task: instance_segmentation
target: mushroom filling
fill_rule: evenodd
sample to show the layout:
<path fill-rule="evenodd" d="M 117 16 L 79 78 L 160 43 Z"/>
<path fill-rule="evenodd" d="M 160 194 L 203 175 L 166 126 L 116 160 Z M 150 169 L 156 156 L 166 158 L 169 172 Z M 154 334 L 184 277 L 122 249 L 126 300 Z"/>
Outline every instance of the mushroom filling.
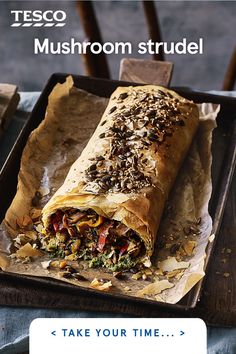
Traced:
<path fill-rule="evenodd" d="M 69 209 L 59 210 L 51 216 L 48 231 L 49 235 L 42 238 L 42 247 L 53 256 L 76 260 L 82 259 L 88 261 L 90 267 L 105 267 L 115 271 L 128 269 L 133 267 L 137 264 L 139 259 L 144 255 L 145 249 L 144 243 L 134 231 L 125 225 L 117 221 L 106 218 L 97 214 L 94 210 L 90 209 L 85 211 L 72 208 Z"/>

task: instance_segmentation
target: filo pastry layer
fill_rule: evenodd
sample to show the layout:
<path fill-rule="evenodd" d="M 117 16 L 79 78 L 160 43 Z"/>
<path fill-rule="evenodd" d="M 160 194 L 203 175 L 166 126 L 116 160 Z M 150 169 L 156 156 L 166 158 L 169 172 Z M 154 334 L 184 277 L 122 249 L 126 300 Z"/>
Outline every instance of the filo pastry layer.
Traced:
<path fill-rule="evenodd" d="M 111 96 L 107 107 L 95 131 L 81 155 L 72 165 L 64 182 L 43 209 L 43 220 L 47 239 L 54 237 L 59 232 L 64 233 L 63 226 L 53 225 L 58 218 L 58 213 L 62 213 L 59 219 L 66 213 L 68 218 L 77 212 L 86 213 L 85 220 L 95 216 L 102 216 L 102 225 L 98 226 L 93 234 L 97 243 L 99 238 L 99 230 L 113 220 L 116 226 L 114 232 L 122 226 L 126 226 L 123 236 L 128 238 L 130 234 L 127 230 L 132 230 L 135 240 L 139 239 L 142 244 L 142 250 L 133 256 L 133 262 L 125 264 L 125 268 L 140 262 L 146 264 L 153 252 L 157 233 L 166 200 L 198 127 L 199 115 L 197 106 L 192 102 L 165 88 L 152 85 L 131 87 L 118 87 Z M 83 238 L 83 228 L 79 228 L 69 237 Z M 104 245 L 97 244 L 93 250 L 95 254 L 104 252 Z M 128 252 L 127 247 L 115 255 L 116 259 Z M 109 226 L 106 230 L 105 243 L 109 241 Z M 96 225 L 96 219 L 91 225 Z M 106 261 L 102 266 L 107 266 Z"/>

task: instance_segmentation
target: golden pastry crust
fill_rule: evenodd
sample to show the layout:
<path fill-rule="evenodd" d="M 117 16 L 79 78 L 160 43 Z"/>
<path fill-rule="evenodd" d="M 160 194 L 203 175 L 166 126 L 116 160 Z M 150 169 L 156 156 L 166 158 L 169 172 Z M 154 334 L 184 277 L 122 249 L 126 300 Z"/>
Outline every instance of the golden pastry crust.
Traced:
<path fill-rule="evenodd" d="M 183 98 L 173 91 L 153 85 L 131 87 L 118 87 L 113 94 L 97 128 L 81 155 L 72 166 L 63 184 L 46 205 L 43 210 L 43 223 L 47 229 L 50 222 L 50 216 L 59 209 L 74 208 L 82 210 L 92 209 L 105 217 L 119 221 L 134 230 L 144 242 L 146 251 L 145 257 L 152 255 L 158 229 L 166 200 L 191 143 L 198 126 L 199 116 L 197 105 Z"/>

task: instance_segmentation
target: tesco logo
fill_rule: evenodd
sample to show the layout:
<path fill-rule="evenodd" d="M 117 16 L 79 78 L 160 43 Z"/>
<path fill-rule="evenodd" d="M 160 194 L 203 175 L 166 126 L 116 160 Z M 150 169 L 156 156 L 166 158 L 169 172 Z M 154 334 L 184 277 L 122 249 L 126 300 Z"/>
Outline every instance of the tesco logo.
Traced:
<path fill-rule="evenodd" d="M 45 11 L 37 10 L 32 11 L 30 10 L 12 10 L 11 13 L 14 17 L 14 21 L 11 25 L 11 27 L 32 27 L 30 26 L 37 27 L 61 27 L 65 26 L 66 15 L 65 11 L 59 10 L 55 11 L 49 10 Z"/>

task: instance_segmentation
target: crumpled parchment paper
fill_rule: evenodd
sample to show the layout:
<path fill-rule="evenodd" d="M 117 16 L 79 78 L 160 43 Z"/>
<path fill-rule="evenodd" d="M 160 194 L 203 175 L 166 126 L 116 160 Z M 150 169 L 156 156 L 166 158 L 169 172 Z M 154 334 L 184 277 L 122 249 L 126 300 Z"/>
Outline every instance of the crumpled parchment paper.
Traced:
<path fill-rule="evenodd" d="M 49 101 L 45 118 L 36 130 L 31 133 L 23 153 L 19 175 L 17 193 L 0 228 L 0 267 L 4 270 L 9 272 L 54 278 L 80 286 L 106 291 L 171 303 L 177 303 L 204 275 L 204 268 L 205 250 L 211 235 L 212 221 L 207 209 L 212 190 L 211 175 L 211 154 L 212 132 L 216 125 L 215 120 L 220 107 L 206 103 L 199 105 L 200 115 L 200 125 L 188 155 L 181 169 L 168 201 L 158 234 L 156 248 L 153 256 L 151 268 L 147 268 L 136 273 L 126 272 L 120 275 L 119 279 L 105 269 L 90 269 L 83 261 L 78 264 L 72 264 L 81 276 L 77 278 L 63 278 L 63 272 L 56 265 L 60 262 L 54 262 L 54 268 L 49 255 L 34 250 L 29 258 L 18 257 L 14 246 L 17 235 L 24 233 L 30 237 L 34 237 L 38 234 L 33 229 L 33 223 L 39 217 L 41 209 L 63 182 L 72 163 L 77 159 L 93 132 L 100 119 L 109 99 L 96 96 L 74 87 L 72 78 L 68 77 L 65 83 L 56 85 L 49 97 Z"/>

